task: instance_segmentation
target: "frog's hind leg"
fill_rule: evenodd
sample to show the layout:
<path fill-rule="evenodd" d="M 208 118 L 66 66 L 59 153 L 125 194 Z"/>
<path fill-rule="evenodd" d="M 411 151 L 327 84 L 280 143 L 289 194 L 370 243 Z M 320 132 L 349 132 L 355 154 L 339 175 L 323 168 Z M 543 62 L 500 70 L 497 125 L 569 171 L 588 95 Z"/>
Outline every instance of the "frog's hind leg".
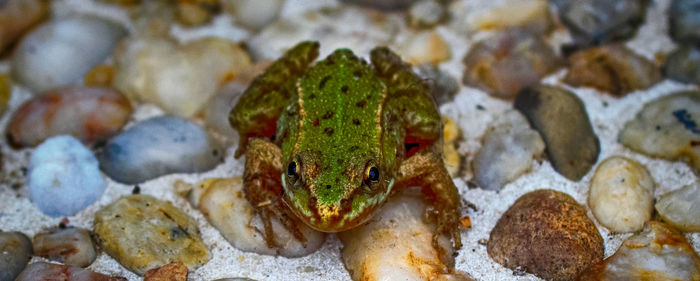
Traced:
<path fill-rule="evenodd" d="M 240 142 L 235 157 L 240 157 L 245 151 L 249 139 L 257 137 L 270 139 L 274 138 L 277 120 L 295 92 L 297 78 L 302 76 L 318 55 L 319 43 L 306 41 L 298 44 L 291 49 L 282 57 L 269 66 L 265 72 L 254 79 L 229 114 L 229 120 L 232 127 L 237 130 L 240 136 Z"/>
<path fill-rule="evenodd" d="M 296 218 L 284 204 L 282 197 L 281 174 L 281 151 L 279 147 L 272 143 L 259 138 L 254 138 L 250 140 L 246 154 L 244 177 L 244 189 L 246 198 L 253 207 L 262 220 L 264 226 L 264 230 L 258 230 L 264 238 L 269 248 L 278 248 L 278 244 L 274 240 L 274 235 L 272 225 L 272 219 L 278 219 L 293 234 L 296 239 L 302 242 L 306 242 L 305 237 L 297 226 L 301 223 Z"/>

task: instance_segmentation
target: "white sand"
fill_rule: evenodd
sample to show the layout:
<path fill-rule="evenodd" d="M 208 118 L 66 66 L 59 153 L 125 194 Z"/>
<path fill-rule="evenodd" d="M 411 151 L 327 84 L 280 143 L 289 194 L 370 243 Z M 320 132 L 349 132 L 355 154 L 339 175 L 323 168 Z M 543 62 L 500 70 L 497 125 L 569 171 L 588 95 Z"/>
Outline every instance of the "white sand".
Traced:
<path fill-rule="evenodd" d="M 259 280 L 349 280 L 349 276 L 341 262 L 339 252 L 341 245 L 335 236 L 331 235 L 322 249 L 306 257 L 294 259 L 266 256 L 242 252 L 232 247 L 200 214 L 174 193 L 172 186 L 174 181 L 179 179 L 192 183 L 211 177 L 240 176 L 243 170 L 242 161 L 231 157 L 235 147 L 229 147 L 226 161 L 210 172 L 198 174 L 177 174 L 165 176 L 141 184 L 141 192 L 172 202 L 197 220 L 205 243 L 210 245 L 213 258 L 202 267 L 190 273 L 190 280 L 208 280 L 230 277 L 247 277 Z M 472 175 L 454 179 L 463 197 L 477 206 L 477 211 L 465 210 L 472 220 L 473 227 L 463 233 L 463 247 L 457 258 L 457 269 L 467 272 L 478 280 L 540 280 L 532 275 L 514 276 L 512 271 L 497 264 L 488 257 L 485 245 L 480 244 L 488 239 L 490 230 L 496 223 L 502 213 L 522 194 L 536 189 L 549 188 L 567 193 L 585 206 L 587 195 L 588 185 L 595 167 L 579 182 L 571 182 L 555 172 L 549 162 L 535 163 L 533 170 L 498 192 L 467 188 L 466 183 Z M 584 102 L 595 131 L 600 140 L 601 150 L 599 161 L 613 155 L 623 155 L 638 161 L 648 168 L 657 184 L 656 196 L 698 180 L 692 170 L 684 163 L 653 159 L 626 149 L 616 141 L 618 133 L 626 121 L 631 120 L 643 104 L 651 100 L 678 90 L 698 88 L 669 81 L 664 81 L 646 91 L 636 92 L 618 100 L 590 89 L 572 89 Z M 14 183 L 23 183 L 21 167 L 26 167 L 31 149 L 12 151 L 3 140 L 0 145 L 4 154 L 3 180 L 0 184 L 0 229 L 4 231 L 20 231 L 31 236 L 44 228 L 57 225 L 61 219 L 44 216 L 35 208 L 26 196 L 26 186 L 16 190 L 9 187 Z M 471 155 L 480 148 L 480 139 L 488 125 L 495 117 L 511 107 L 509 103 L 489 97 L 486 93 L 472 88 L 462 87 L 454 102 L 441 106 L 441 112 L 457 121 L 465 136 L 459 149 L 462 154 Z M 670 1 L 660 0 L 651 2 L 646 23 L 627 45 L 639 53 L 652 59 L 657 52 L 667 53 L 675 47 L 666 34 L 667 20 L 665 11 Z M 236 40 L 247 40 L 251 35 L 245 30 L 232 27 L 230 16 L 219 16 L 213 24 L 198 30 L 172 29 L 182 41 L 207 35 L 216 35 Z M 452 59 L 440 66 L 457 78 L 461 78 L 463 70 L 461 59 L 474 41 L 443 26 L 437 30 L 451 45 Z M 110 181 L 107 190 L 99 202 L 68 218 L 71 225 L 92 229 L 94 211 L 123 195 L 130 194 L 132 187 Z M 125 23 L 125 14 L 118 9 L 105 9 L 104 5 L 91 3 L 87 0 L 55 0 L 54 14 L 63 15 L 76 11 L 83 13 L 97 13 L 114 17 Z M 141 280 L 103 252 L 89 268 L 97 272 L 125 277 L 131 280 Z M 293 18 L 305 9 L 328 5 L 338 5 L 334 0 L 318 1 L 289 0 L 283 11 L 283 16 Z M 612 254 L 629 234 L 612 234 L 602 226 L 597 225 L 605 241 L 606 257 Z M 11 102 L 11 111 L 0 120 L 0 128 L 4 129 L 13 110 L 31 95 L 24 89 L 15 85 Z M 146 105 L 138 108 L 133 120 L 139 120 L 162 113 L 158 108 Z M 700 233 L 686 234 L 696 251 L 700 251 Z M 568 41 L 568 34 L 560 29 L 551 37 L 552 42 Z M 562 71 L 545 79 L 546 83 L 557 84 L 566 71 Z M 0 61 L 0 72 L 8 72 L 9 62 Z M 485 110 L 477 110 L 477 105 L 483 106 Z"/>

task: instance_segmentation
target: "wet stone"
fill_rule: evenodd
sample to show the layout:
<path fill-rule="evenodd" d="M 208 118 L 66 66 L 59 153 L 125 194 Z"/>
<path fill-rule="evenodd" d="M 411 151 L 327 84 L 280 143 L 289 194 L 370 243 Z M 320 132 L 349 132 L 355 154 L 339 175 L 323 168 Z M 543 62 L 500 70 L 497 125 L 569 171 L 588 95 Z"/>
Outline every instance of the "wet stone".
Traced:
<path fill-rule="evenodd" d="M 700 46 L 700 1 L 696 0 L 673 0 L 669 8 L 669 33 L 672 39 L 680 43 L 693 44 L 696 46 Z"/>
<path fill-rule="evenodd" d="M 459 84 L 456 79 L 446 72 L 442 70 L 437 66 L 429 63 L 418 65 L 416 70 L 418 76 L 424 80 L 429 86 L 438 105 L 440 105 L 451 102 L 459 90 Z"/>
<path fill-rule="evenodd" d="M 143 182 L 163 175 L 175 173 L 191 173 L 207 171 L 213 168 L 219 163 L 222 156 L 222 151 L 210 136 L 200 127 L 180 118 L 165 116 L 161 116 L 148 119 L 137 124 L 110 140 L 99 154 L 98 157 L 102 171 L 118 182 L 129 184 L 134 184 Z"/>
<path fill-rule="evenodd" d="M 633 160 L 618 156 L 613 156 L 601 162 L 594 174 L 589 190 L 588 203 L 594 215 L 601 224 L 614 232 L 632 232 L 641 230 L 646 222 L 650 220 L 653 212 L 654 192 L 655 185 L 653 179 L 644 166 Z"/>
<path fill-rule="evenodd" d="M 26 181 L 28 188 L 29 197 L 36 207 L 44 214 L 52 217 L 71 216 L 97 201 L 102 195 L 106 187 L 106 183 L 99 170 L 97 160 L 91 151 L 84 146 L 80 141 L 71 136 L 66 135 L 49 138 L 35 149 L 30 159 Z"/>
<path fill-rule="evenodd" d="M 71 228 L 55 228 L 36 234 L 33 239 L 34 254 L 38 256 L 46 258 L 50 260 L 73 266 L 84 268 L 91 264 L 97 257 L 97 252 L 89 231 L 84 229 L 69 227 Z"/>
<path fill-rule="evenodd" d="M 563 80 L 568 84 L 577 87 L 590 87 L 617 97 L 622 96 L 632 91 L 646 89 L 661 81 L 662 77 L 659 68 L 651 61 L 635 53 L 623 45 L 618 44 L 614 44 L 582 50 L 575 53 L 568 57 L 568 61 L 571 66 Z"/>
<path fill-rule="evenodd" d="M 145 273 L 144 281 L 187 281 L 188 269 L 183 263 L 177 262 L 175 263 L 170 263 L 158 268 L 151 269 Z"/>
<path fill-rule="evenodd" d="M 682 234 L 668 225 L 651 220 L 640 233 L 636 234 L 625 240 L 616 253 L 583 273 L 578 279 L 582 281 L 595 280 L 700 280 L 700 258 Z"/>
<path fill-rule="evenodd" d="M 519 91 L 525 87 L 538 83 L 540 79 L 558 69 L 562 64 L 561 60 L 541 37 L 520 30 L 509 30 L 489 39 L 479 42 L 472 46 L 463 60 L 466 67 L 462 81 L 465 85 L 479 88 L 498 98 L 511 99 L 515 97 Z"/>
<path fill-rule="evenodd" d="M 545 147 L 544 142 L 537 131 L 530 129 L 528 122 L 518 111 L 510 110 L 505 113 L 489 127 L 482 140 L 482 148 L 475 154 L 472 165 L 474 173 L 474 179 L 481 188 L 489 190 L 499 190 L 506 184 L 514 180 L 531 169 L 533 160 L 542 157 Z"/>
<path fill-rule="evenodd" d="M 700 232 L 700 182 L 696 182 L 676 190 L 667 193 L 661 196 L 657 201 L 655 207 L 661 218 L 666 222 L 682 231 Z"/>
<path fill-rule="evenodd" d="M 538 85 L 526 89 L 520 92 L 515 100 L 514 107 L 526 116 L 533 128 L 539 132 L 545 143 L 547 155 L 555 170 L 569 180 L 578 181 L 586 174 L 596 162 L 600 149 L 599 141 L 593 130 L 583 103 L 576 95 L 560 87 L 544 85 Z"/>
<path fill-rule="evenodd" d="M 551 190 L 546 189 L 530 192 L 520 197 L 501 217 L 491 232 L 487 247 L 488 255 L 497 262 L 511 269 L 522 269 L 539 277 L 549 280 L 571 280 L 591 265 L 596 264 L 603 259 L 604 249 L 603 240 L 594 224 L 586 215 L 586 209 L 567 194 Z"/>
<path fill-rule="evenodd" d="M 13 281 L 22 271 L 27 265 L 32 255 L 32 245 L 30 239 L 25 235 L 19 232 L 0 232 L 0 281 Z"/>
<path fill-rule="evenodd" d="M 43 262 L 36 262 L 29 265 L 15 281 L 45 281 L 49 280 L 54 281 L 126 281 L 126 278 L 112 277 L 77 267 L 66 265 L 55 264 Z"/>
<path fill-rule="evenodd" d="M 665 76 L 670 79 L 685 83 L 689 83 L 700 84 L 700 50 L 692 47 L 684 46 L 672 52 L 666 59 L 663 69 Z"/>
<path fill-rule="evenodd" d="M 99 210 L 95 215 L 94 230 L 102 249 L 126 268 L 140 275 L 151 269 L 175 262 L 181 262 L 190 269 L 194 269 L 207 262 L 211 257 L 206 245 L 202 241 L 196 222 L 186 214 L 175 207 L 172 203 L 160 200 L 148 195 L 131 195 L 123 197 Z"/>
<path fill-rule="evenodd" d="M 634 119 L 627 122 L 619 136 L 619 141 L 627 147 L 650 156 L 663 158 L 671 160 L 683 160 L 696 170 L 700 170 L 700 146 L 696 144 L 700 143 L 700 92 L 694 91 L 686 91 L 659 98 L 648 103 L 639 111 Z"/>
<path fill-rule="evenodd" d="M 114 90 L 107 88 L 97 88 L 73 86 L 65 88 L 49 91 L 26 102 L 14 113 L 7 129 L 8 142 L 15 147 L 34 146 L 53 136 L 62 135 L 71 135 L 87 144 L 106 139 L 117 133 L 127 121 L 133 110 L 128 99 Z"/>

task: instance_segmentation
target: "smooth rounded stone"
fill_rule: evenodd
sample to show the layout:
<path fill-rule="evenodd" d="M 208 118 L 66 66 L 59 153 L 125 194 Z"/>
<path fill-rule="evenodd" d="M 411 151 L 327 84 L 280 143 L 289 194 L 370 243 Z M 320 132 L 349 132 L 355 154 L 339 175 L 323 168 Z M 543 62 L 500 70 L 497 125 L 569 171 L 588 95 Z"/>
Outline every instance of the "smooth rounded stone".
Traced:
<path fill-rule="evenodd" d="M 212 169 L 220 162 L 223 152 L 209 135 L 198 126 L 180 118 L 165 116 L 160 116 L 145 120 L 129 128 L 119 135 L 109 140 L 98 156 L 101 170 L 114 180 L 127 184 L 137 184 L 164 175 L 175 173 L 193 173 L 206 171 Z"/>
<path fill-rule="evenodd" d="M 619 156 L 613 156 L 600 163 L 592 178 L 588 195 L 588 204 L 597 220 L 604 226 L 614 232 L 634 232 L 642 229 L 645 223 L 651 219 L 653 208 L 655 183 L 645 167 L 631 159 Z"/>
<path fill-rule="evenodd" d="M 106 187 L 106 183 L 98 167 L 98 162 L 93 153 L 78 140 L 71 136 L 64 136 L 51 137 L 37 147 L 30 157 L 26 181 L 28 188 L 29 197 L 36 207 L 44 214 L 52 217 L 71 216 L 97 201 L 102 195 Z"/>
<path fill-rule="evenodd" d="M 417 65 L 416 74 L 424 80 L 429 86 L 438 105 L 442 105 L 446 103 L 452 102 L 459 89 L 459 82 L 449 74 L 442 70 L 437 66 L 429 63 Z"/>
<path fill-rule="evenodd" d="M 11 85 L 9 77 L 5 74 L 0 74 L 0 115 L 4 113 L 6 111 L 10 97 L 11 97 L 12 91 Z"/>
<path fill-rule="evenodd" d="M 563 61 L 556 55 L 552 49 L 541 37 L 517 30 L 510 30 L 488 39 L 474 44 L 464 58 L 465 70 L 462 82 L 466 85 L 482 89 L 493 96 L 504 99 L 513 99 L 521 89 L 539 82 L 541 78 L 559 69 Z"/>
<path fill-rule="evenodd" d="M 435 230 L 435 225 L 424 221 L 425 207 L 420 191 L 416 189 L 412 189 L 392 197 L 368 223 L 337 234 L 344 246 L 341 251 L 343 261 L 353 280 L 432 280 L 453 269 L 454 264 L 453 249 L 448 237 L 443 235 L 439 237 L 438 244 L 443 249 L 434 249 L 432 242 L 432 237 Z"/>
<path fill-rule="evenodd" d="M 287 230 L 279 220 L 271 220 L 274 234 L 274 240 L 280 247 L 276 249 L 268 247 L 264 238 L 261 234 L 264 226 L 262 221 L 245 197 L 241 177 L 234 178 L 217 178 L 205 180 L 192 190 L 190 200 L 195 206 L 199 206 L 200 210 L 212 225 L 219 230 L 223 237 L 239 250 L 267 255 L 280 255 L 286 257 L 298 257 L 307 255 L 319 249 L 325 240 L 325 234 L 314 230 L 298 221 L 300 230 L 307 240 L 303 243 L 295 239 L 292 233 Z"/>
<path fill-rule="evenodd" d="M 560 87 L 544 85 L 539 84 L 522 90 L 515 99 L 514 107 L 526 116 L 532 127 L 539 132 L 545 143 L 547 155 L 554 169 L 569 180 L 578 181 L 586 174 L 596 162 L 600 149 L 599 141 L 593 130 L 583 103 L 576 95 Z"/>
<path fill-rule="evenodd" d="M 203 106 L 216 92 L 219 87 L 250 66 L 250 59 L 244 50 L 237 45 L 224 39 L 218 38 L 206 38 L 181 45 L 171 38 L 137 36 L 128 39 L 123 42 L 115 53 L 115 67 L 114 86 L 133 101 L 154 103 L 170 114 L 186 117 L 191 117 L 200 110 Z"/>
<path fill-rule="evenodd" d="M 559 17 L 563 24 L 567 26 L 574 40 L 574 45 L 572 49 L 589 47 L 593 45 L 600 45 L 616 41 L 624 40 L 635 35 L 638 28 L 644 21 L 647 6 L 650 1 L 646 0 L 619 0 L 615 1 L 603 0 L 592 0 L 588 1 L 570 0 L 552 0 L 559 10 Z"/>
<path fill-rule="evenodd" d="M 661 218 L 666 222 L 682 231 L 700 232 L 700 183 L 696 182 L 692 184 L 687 185 L 679 189 L 669 192 L 661 196 L 657 201 L 655 207 Z"/>
<path fill-rule="evenodd" d="M 46 139 L 58 135 L 71 135 L 88 144 L 100 140 L 104 140 L 116 134 L 127 121 L 133 111 L 129 100 L 115 90 L 108 88 L 92 88 L 75 86 L 53 90 L 33 98 L 18 108 L 7 127 L 8 142 L 14 147 L 18 148 L 38 145 Z"/>
<path fill-rule="evenodd" d="M 111 203 L 95 213 L 94 230 L 102 249 L 126 268 L 140 275 L 151 269 L 175 262 L 181 262 L 190 269 L 195 269 L 208 261 L 211 256 L 207 247 L 202 241 L 196 221 L 178 209 L 170 202 L 159 200 L 151 196 L 140 194 L 125 196 Z"/>
<path fill-rule="evenodd" d="M 233 16 L 236 22 L 248 28 L 255 30 L 259 30 L 276 20 L 279 16 L 283 6 L 284 6 L 285 0 L 222 0 L 224 10 Z"/>
<path fill-rule="evenodd" d="M 125 28 L 115 23 L 94 16 L 79 16 L 66 18 L 46 23 L 40 26 L 24 37 L 16 49 L 12 61 L 12 68 L 14 76 L 18 81 L 36 92 L 43 92 L 55 88 L 73 83 L 82 77 L 111 54 L 119 40 L 128 34 Z"/>
<path fill-rule="evenodd" d="M 660 70 L 655 63 L 635 53 L 621 44 L 614 44 L 582 50 L 575 53 L 568 57 L 570 67 L 563 81 L 568 84 L 577 87 L 590 87 L 617 97 L 623 96 L 631 91 L 647 89 L 662 80 L 662 76 Z"/>
<path fill-rule="evenodd" d="M 689 280 L 700 280 L 700 258 L 682 234 L 668 225 L 654 221 L 650 221 L 641 232 L 626 239 L 614 254 L 598 264 L 593 266 L 579 276 L 577 280 L 585 281 L 592 280 Z"/>
<path fill-rule="evenodd" d="M 193 1 L 177 1 L 176 12 L 177 19 L 179 23 L 185 26 L 192 27 L 203 25 L 211 22 L 212 18 L 220 12 L 222 7 L 219 0 L 195 0 Z"/>
<path fill-rule="evenodd" d="M 511 269 L 524 270 L 544 279 L 551 280 L 572 280 L 590 266 L 598 263 L 603 259 L 604 251 L 603 239 L 596 228 L 594 223 L 587 217 L 585 208 L 577 203 L 572 197 L 564 193 L 547 189 L 530 192 L 522 196 L 501 216 L 496 225 L 491 231 L 487 247 L 488 254 L 495 261 Z"/>
<path fill-rule="evenodd" d="M 545 34 L 554 29 L 554 23 L 549 6 L 549 1 L 545 0 L 491 0 L 489 1 L 454 1 L 448 9 L 451 14 L 451 28 L 459 32 L 471 35 L 481 31 L 500 31 L 517 28 L 535 34 Z"/>
<path fill-rule="evenodd" d="M 693 47 L 683 46 L 671 53 L 667 58 L 663 67 L 663 72 L 666 77 L 670 79 L 685 83 L 689 83 L 700 84 L 700 50 Z"/>
<path fill-rule="evenodd" d="M 400 10 L 408 8 L 412 4 L 419 0 L 341 0 L 341 2 L 349 3 L 376 9 L 385 11 Z"/>
<path fill-rule="evenodd" d="M 700 1 L 696 0 L 673 0 L 669 8 L 669 33 L 672 39 L 680 43 L 699 45 L 700 43 Z"/>
<path fill-rule="evenodd" d="M 696 145 L 700 142 L 700 98 L 700 92 L 694 91 L 685 91 L 659 98 L 648 103 L 639 111 L 634 119 L 627 122 L 620 134 L 619 141 L 627 147 L 650 156 L 674 160 L 683 160 L 696 170 L 700 170 L 700 146 Z"/>
<path fill-rule="evenodd" d="M 167 264 L 161 267 L 152 269 L 146 272 L 144 277 L 144 281 L 186 281 L 188 274 L 188 269 L 183 263 L 179 262 Z"/>
<path fill-rule="evenodd" d="M 432 0 L 421 0 L 412 4 L 408 12 L 407 17 L 408 25 L 415 28 L 428 28 L 436 26 L 446 18 L 447 14 L 445 7 L 436 1 Z"/>
<path fill-rule="evenodd" d="M 71 227 L 69 228 L 55 228 L 36 234 L 33 239 L 33 247 L 35 255 L 65 264 L 83 268 L 88 266 L 97 258 L 97 253 L 94 242 L 89 231 L 85 229 Z"/>
<path fill-rule="evenodd" d="M 533 160 L 540 158 L 543 154 L 545 147 L 544 142 L 537 131 L 530 129 L 528 122 L 518 111 L 509 110 L 496 120 L 489 128 L 482 139 L 482 148 L 474 155 L 472 166 L 476 183 L 482 188 L 488 190 L 499 190 L 506 184 L 516 179 L 531 169 Z"/>
<path fill-rule="evenodd" d="M 127 281 L 127 278 L 117 277 L 111 277 L 103 274 L 97 273 L 84 269 L 67 265 L 63 265 L 43 262 L 36 262 L 29 265 L 15 281 L 97 281 Z"/>
<path fill-rule="evenodd" d="M 49 15 L 50 9 L 50 1 L 42 0 L 4 0 L 0 2 L 0 54 L 3 53 L 4 49 L 12 43 L 29 29 Z"/>
<path fill-rule="evenodd" d="M 24 270 L 32 255 L 32 245 L 30 239 L 25 235 L 19 232 L 0 232 L 0 281 L 12 281 Z"/>
<path fill-rule="evenodd" d="M 444 40 L 440 34 L 433 30 L 434 31 L 424 31 L 415 33 L 410 35 L 398 46 L 397 51 L 403 59 L 411 64 L 416 65 L 426 63 L 430 63 L 436 65 L 449 60 L 451 57 L 451 52 L 448 43 Z"/>

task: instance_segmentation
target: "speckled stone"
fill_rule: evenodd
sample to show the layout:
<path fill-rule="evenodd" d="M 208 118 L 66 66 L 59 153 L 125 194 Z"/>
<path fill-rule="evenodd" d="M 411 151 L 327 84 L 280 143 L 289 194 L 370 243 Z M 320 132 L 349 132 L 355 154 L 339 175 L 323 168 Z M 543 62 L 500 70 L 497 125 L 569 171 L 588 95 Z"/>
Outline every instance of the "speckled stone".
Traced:
<path fill-rule="evenodd" d="M 207 247 L 202 241 L 196 222 L 186 214 L 175 207 L 172 203 L 160 200 L 148 195 L 131 195 L 123 197 L 98 211 L 95 215 L 94 230 L 98 237 L 102 249 L 124 266 L 137 274 L 142 275 L 148 270 L 174 262 L 181 262 L 191 270 L 207 262 L 211 257 Z"/>
<path fill-rule="evenodd" d="M 700 146 L 696 145 L 700 142 L 700 92 L 694 91 L 685 91 L 676 93 L 656 99 L 648 103 L 639 111 L 634 119 L 627 122 L 620 134 L 619 141 L 627 147 L 650 156 L 674 160 L 683 160 L 696 170 L 700 170 Z"/>
<path fill-rule="evenodd" d="M 599 141 L 593 130 L 583 103 L 576 95 L 560 87 L 544 85 L 538 85 L 522 90 L 515 99 L 514 107 L 525 115 L 533 128 L 539 132 L 546 145 L 546 151 L 554 169 L 569 180 L 578 181 L 586 174 L 596 162 L 600 149 Z"/>
<path fill-rule="evenodd" d="M 69 227 L 71 228 L 55 228 L 36 234 L 33 239 L 33 246 L 35 255 L 65 264 L 78 267 L 87 267 L 97 258 L 97 251 L 93 240 L 88 230 L 84 229 Z"/>
<path fill-rule="evenodd" d="M 697 46 L 700 42 L 700 1 L 696 0 L 673 0 L 669 8 L 668 14 L 669 16 L 669 33 L 672 38 L 679 43 L 694 44 Z"/>
<path fill-rule="evenodd" d="M 15 281 L 127 281 L 127 278 L 116 277 L 112 277 L 77 267 L 66 265 L 55 264 L 43 262 L 36 262 L 29 265 Z"/>
<path fill-rule="evenodd" d="M 696 48 L 687 46 L 683 46 L 672 52 L 667 58 L 663 68 L 663 72 L 667 78 L 685 83 L 689 83 L 700 84 L 700 50 Z"/>
<path fill-rule="evenodd" d="M 186 266 L 179 262 L 167 264 L 161 267 L 152 269 L 146 272 L 144 277 L 144 281 L 187 281 L 188 270 Z"/>
<path fill-rule="evenodd" d="M 25 235 L 19 232 L 0 232 L 0 281 L 13 281 L 22 271 L 27 265 L 32 255 L 32 245 L 30 239 Z"/>
<path fill-rule="evenodd" d="M 661 218 L 666 222 L 682 231 L 700 232 L 700 182 L 696 182 L 685 186 L 662 195 L 657 201 L 655 207 Z"/>
<path fill-rule="evenodd" d="M 539 277 L 549 280 L 571 280 L 591 265 L 598 263 L 603 259 L 604 249 L 603 239 L 600 235 L 594 224 L 586 215 L 586 209 L 565 193 L 546 189 L 530 192 L 520 197 L 501 217 L 491 232 L 487 247 L 488 255 L 497 262 L 511 269 L 522 269 Z"/>

